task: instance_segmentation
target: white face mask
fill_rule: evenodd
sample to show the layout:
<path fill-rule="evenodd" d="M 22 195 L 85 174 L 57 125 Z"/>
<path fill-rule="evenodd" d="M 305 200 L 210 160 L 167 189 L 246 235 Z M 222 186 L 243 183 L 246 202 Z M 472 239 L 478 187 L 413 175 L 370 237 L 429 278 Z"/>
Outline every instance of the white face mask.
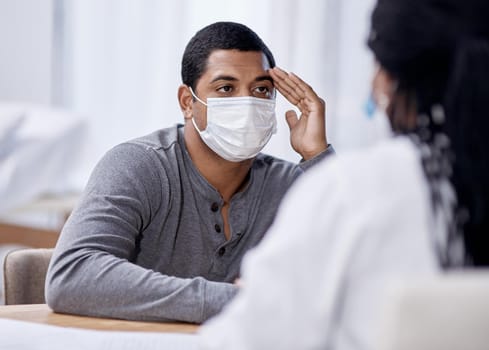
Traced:
<path fill-rule="evenodd" d="M 199 99 L 190 88 L 191 93 L 198 101 L 207 106 L 207 126 L 205 130 L 200 131 L 192 116 L 192 122 L 195 128 L 199 133 L 201 138 L 208 147 L 221 157 L 229 161 L 238 162 L 255 157 L 263 148 L 267 144 L 271 137 L 276 131 L 275 100 L 271 100 L 253 97 L 240 97 L 208 98 L 206 103 Z"/>

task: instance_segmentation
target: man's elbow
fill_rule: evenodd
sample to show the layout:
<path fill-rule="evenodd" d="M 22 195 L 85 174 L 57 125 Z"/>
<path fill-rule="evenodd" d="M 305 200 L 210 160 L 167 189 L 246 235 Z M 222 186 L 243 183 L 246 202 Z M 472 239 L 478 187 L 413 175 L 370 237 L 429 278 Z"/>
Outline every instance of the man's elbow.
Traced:
<path fill-rule="evenodd" d="M 73 298 L 70 298 L 70 291 L 66 287 L 62 281 L 62 278 L 56 278 L 49 274 L 46 276 L 45 287 L 45 299 L 46 303 L 52 310 L 62 312 L 69 312 L 68 306 Z"/>
<path fill-rule="evenodd" d="M 63 297 L 62 289 L 57 286 L 57 284 L 52 281 L 52 278 L 47 277 L 45 283 L 45 300 L 47 305 L 52 309 L 56 311 L 58 310 L 58 307 L 60 303 L 60 301 Z"/>

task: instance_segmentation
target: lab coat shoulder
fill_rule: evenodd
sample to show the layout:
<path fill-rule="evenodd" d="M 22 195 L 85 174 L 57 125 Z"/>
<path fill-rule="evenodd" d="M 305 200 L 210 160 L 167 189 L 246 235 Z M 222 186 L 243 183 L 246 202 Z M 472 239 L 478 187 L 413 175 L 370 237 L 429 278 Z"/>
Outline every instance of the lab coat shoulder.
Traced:
<path fill-rule="evenodd" d="M 266 348 L 296 349 L 301 348 L 324 348 L 334 341 L 333 334 L 339 334 L 337 315 L 344 296 L 344 288 L 359 253 L 361 258 L 366 257 L 381 245 L 382 236 L 395 230 L 390 219 L 384 220 L 384 216 L 408 212 L 405 207 L 406 201 L 424 195 L 422 190 L 415 187 L 424 183 L 416 149 L 408 139 L 399 138 L 382 142 L 370 149 L 341 155 L 324 161 L 299 179 L 285 197 L 274 224 L 260 245 L 245 257 L 242 267 L 243 289 L 220 317 L 210 321 L 201 331 L 202 341 L 206 349 L 231 348 L 235 349 Z M 373 235 L 365 253 L 360 252 L 362 237 Z M 365 330 L 361 329 L 353 335 L 364 339 Z M 406 218 L 401 218 L 402 224 L 413 218 L 407 213 Z"/>
<path fill-rule="evenodd" d="M 355 151 L 328 158 L 314 168 L 302 175 L 286 195 L 280 209 L 280 216 L 275 226 L 271 231 L 272 235 L 276 233 L 282 235 L 295 234 L 291 227 L 293 221 L 297 226 L 297 231 L 305 231 L 305 227 L 334 227 L 344 221 L 349 227 L 352 223 L 351 218 L 371 220 L 371 214 L 390 212 L 411 201 L 424 201 L 427 193 L 427 186 L 422 169 L 418 151 L 414 145 L 408 138 L 400 137 L 379 142 L 376 146 L 360 151 Z M 324 231 L 319 229 L 318 234 L 324 238 Z M 350 218 L 343 221 L 345 215 Z M 314 230 L 309 230 L 308 237 Z"/>
<path fill-rule="evenodd" d="M 370 207 L 374 204 L 403 200 L 407 196 L 413 195 L 412 188 L 424 184 L 424 177 L 418 152 L 414 144 L 407 137 L 396 137 L 398 138 L 384 140 L 372 147 L 361 151 L 351 152 L 337 157 L 330 165 L 325 162 L 319 170 L 325 173 L 325 190 L 330 191 L 334 188 L 340 186 L 347 203 L 352 208 L 358 209 L 364 206 Z M 328 172 L 333 172 L 333 176 L 326 176 Z"/>

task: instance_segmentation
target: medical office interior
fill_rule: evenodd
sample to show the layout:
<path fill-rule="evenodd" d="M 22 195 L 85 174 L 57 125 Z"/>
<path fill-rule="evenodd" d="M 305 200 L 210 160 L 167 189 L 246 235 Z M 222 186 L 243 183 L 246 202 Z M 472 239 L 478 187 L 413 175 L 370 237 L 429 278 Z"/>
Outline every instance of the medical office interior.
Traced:
<path fill-rule="evenodd" d="M 375 142 L 383 134 L 384 120 L 366 118 L 364 107 L 368 94 L 373 62 L 365 44 L 372 1 L 340 0 L 252 0 L 219 1 L 215 0 L 134 1 L 106 0 L 0 0 L 0 212 L 0 238 L 2 257 L 12 249 L 22 247 L 52 247 L 63 224 L 83 188 L 94 165 L 107 150 L 119 143 L 183 121 L 176 95 L 180 80 L 180 62 L 184 46 L 198 29 L 213 22 L 223 20 L 241 22 L 255 30 L 271 48 L 280 67 L 296 73 L 309 83 L 327 103 L 327 136 L 339 152 Z M 290 105 L 278 96 L 278 131 L 264 151 L 288 160 L 299 161 L 298 156 L 290 147 L 288 129 L 283 115 Z"/>
<path fill-rule="evenodd" d="M 267 43 L 274 55 L 278 66 L 303 78 L 326 102 L 327 136 L 338 154 L 369 146 L 388 136 L 387 120 L 367 114 L 366 109 L 375 64 L 366 44 L 374 0 L 25 0 L 0 0 L 0 264 L 10 251 L 22 248 L 53 248 L 65 221 L 76 204 L 90 174 L 99 159 L 112 147 L 122 142 L 184 121 L 177 100 L 177 88 L 181 84 L 180 65 L 185 45 L 198 29 L 217 21 L 235 21 L 249 26 Z M 282 96 L 277 96 L 278 131 L 263 151 L 296 163 L 300 158 L 290 147 L 289 132 L 283 113 L 292 107 Z M 0 289 L 0 304 L 4 303 L 3 287 Z"/>

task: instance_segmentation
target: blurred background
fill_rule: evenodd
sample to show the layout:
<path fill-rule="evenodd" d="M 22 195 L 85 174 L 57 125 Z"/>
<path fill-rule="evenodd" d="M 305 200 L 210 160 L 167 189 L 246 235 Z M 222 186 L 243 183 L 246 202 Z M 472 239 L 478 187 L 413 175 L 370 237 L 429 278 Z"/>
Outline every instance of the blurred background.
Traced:
<path fill-rule="evenodd" d="M 382 136 L 385 125 L 379 118 L 369 119 L 363 110 L 368 97 L 373 64 L 366 42 L 373 0 L 35 0 L 0 0 L 0 245 L 53 246 L 59 230 L 83 188 L 94 165 L 109 148 L 119 143 L 183 121 L 177 101 L 177 89 L 180 84 L 180 63 L 185 45 L 197 30 L 213 22 L 223 20 L 241 22 L 256 31 L 272 50 L 278 65 L 301 76 L 327 102 L 327 127 L 328 141 L 333 144 L 339 154 L 371 144 Z M 279 97 L 277 106 L 279 130 L 264 151 L 292 161 L 300 160 L 291 148 L 284 113 L 291 106 Z"/>

